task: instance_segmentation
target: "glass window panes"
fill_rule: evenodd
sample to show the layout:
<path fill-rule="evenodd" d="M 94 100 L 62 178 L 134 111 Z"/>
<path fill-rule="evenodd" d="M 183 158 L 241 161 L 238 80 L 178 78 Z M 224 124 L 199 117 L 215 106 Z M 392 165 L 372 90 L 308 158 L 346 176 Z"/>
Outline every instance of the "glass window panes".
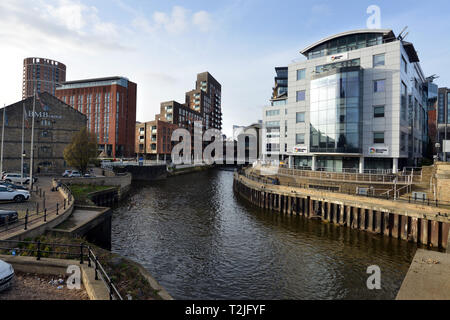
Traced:
<path fill-rule="evenodd" d="M 296 136 L 296 144 L 304 144 L 305 142 L 305 134 L 303 133 L 297 133 Z"/>
<path fill-rule="evenodd" d="M 374 92 L 385 92 L 385 81 L 384 79 L 382 80 L 375 80 L 374 83 Z"/>
<path fill-rule="evenodd" d="M 300 80 L 305 79 L 306 73 L 306 69 L 299 69 L 301 70 L 297 70 L 297 80 Z"/>
<path fill-rule="evenodd" d="M 297 123 L 304 122 L 305 122 L 305 112 L 297 112 L 296 115 L 296 121 Z"/>
<path fill-rule="evenodd" d="M 386 107 L 382 106 L 374 106 L 374 118 L 380 118 L 384 117 L 384 108 Z"/>
<path fill-rule="evenodd" d="M 304 101 L 305 99 L 305 90 L 299 90 L 301 91 L 297 91 L 296 98 L 297 98 L 296 101 Z"/>
<path fill-rule="evenodd" d="M 373 67 L 380 66 L 384 66 L 385 64 L 385 55 L 384 53 L 382 54 L 374 55 L 373 58 Z"/>
<path fill-rule="evenodd" d="M 280 114 L 279 109 L 275 110 L 267 110 L 266 112 L 266 116 L 273 116 L 278 115 Z"/>
<path fill-rule="evenodd" d="M 373 142 L 375 143 L 379 143 L 380 144 L 384 143 L 384 132 L 374 132 L 374 138 Z"/>

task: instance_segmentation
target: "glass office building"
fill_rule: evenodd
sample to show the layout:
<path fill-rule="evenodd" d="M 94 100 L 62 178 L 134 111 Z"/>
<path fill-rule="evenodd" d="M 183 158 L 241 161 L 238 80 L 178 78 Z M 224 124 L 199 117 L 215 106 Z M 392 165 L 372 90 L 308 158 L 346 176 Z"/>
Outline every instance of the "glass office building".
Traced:
<path fill-rule="evenodd" d="M 427 80 L 421 68 L 418 56 L 413 44 L 397 38 L 391 29 L 365 29 L 345 32 L 327 37 L 299 51 L 306 58 L 302 61 L 295 61 L 287 66 L 287 93 L 281 97 L 282 103 L 272 99 L 270 105 L 264 108 L 263 113 L 264 122 L 269 125 L 266 150 L 273 150 L 270 145 L 275 143 L 281 159 L 293 166 L 316 170 L 339 171 L 347 169 L 363 172 L 367 169 L 381 169 L 396 172 L 405 166 L 414 166 L 419 164 L 423 156 L 428 139 L 427 132 L 427 101 L 428 97 Z M 272 130 L 276 122 L 280 135 L 274 138 Z"/>

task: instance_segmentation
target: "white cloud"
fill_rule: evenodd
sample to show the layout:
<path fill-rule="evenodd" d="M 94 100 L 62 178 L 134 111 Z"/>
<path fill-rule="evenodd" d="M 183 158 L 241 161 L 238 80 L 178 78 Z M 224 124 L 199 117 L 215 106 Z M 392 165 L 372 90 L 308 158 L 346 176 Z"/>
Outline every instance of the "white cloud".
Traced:
<path fill-rule="evenodd" d="M 192 20 L 194 25 L 198 26 L 200 30 L 200 31 L 205 32 L 209 31 L 211 27 L 212 23 L 212 21 L 211 17 L 209 13 L 205 11 L 199 11 L 194 14 Z"/>
<path fill-rule="evenodd" d="M 169 34 L 177 35 L 196 29 L 202 32 L 207 32 L 211 29 L 212 22 L 211 14 L 205 11 L 200 11 L 193 13 L 189 10 L 180 6 L 174 6 L 170 14 L 165 12 L 158 11 L 153 13 L 151 20 L 139 14 L 133 19 L 132 24 L 135 28 L 139 29 L 148 33 L 155 33 L 156 31 L 163 30 Z"/>

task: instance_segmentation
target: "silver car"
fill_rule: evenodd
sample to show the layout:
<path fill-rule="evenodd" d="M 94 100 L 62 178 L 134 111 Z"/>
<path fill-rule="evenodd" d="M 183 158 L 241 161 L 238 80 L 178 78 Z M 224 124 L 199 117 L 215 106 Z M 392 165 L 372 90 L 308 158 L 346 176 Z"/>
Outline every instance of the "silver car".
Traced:
<path fill-rule="evenodd" d="M 1 292 L 11 287 L 13 278 L 14 278 L 14 271 L 13 266 L 1 260 L 0 261 L 0 292 Z"/>

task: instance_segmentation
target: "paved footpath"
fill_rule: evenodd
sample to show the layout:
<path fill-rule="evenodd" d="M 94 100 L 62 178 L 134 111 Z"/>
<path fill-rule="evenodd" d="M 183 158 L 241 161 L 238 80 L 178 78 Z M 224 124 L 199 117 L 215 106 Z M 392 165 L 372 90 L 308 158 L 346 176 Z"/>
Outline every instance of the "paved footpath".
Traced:
<path fill-rule="evenodd" d="M 398 300 L 450 300 L 450 254 L 427 250 L 422 249 L 418 249 L 396 298 Z"/>
<path fill-rule="evenodd" d="M 38 177 L 38 181 L 33 185 L 35 186 L 37 185 L 42 191 L 41 197 L 40 195 L 33 191 L 31 195 L 31 199 L 22 203 L 9 202 L 7 203 L 0 203 L 0 210 L 14 210 L 18 212 L 20 217 L 26 216 L 25 215 L 27 208 L 30 214 L 36 213 L 37 206 L 39 206 L 39 212 L 42 212 L 44 208 L 44 203 L 49 212 L 56 210 L 56 203 L 59 203 L 60 207 L 63 203 L 64 199 L 60 192 L 51 192 L 52 184 L 52 177 L 43 176 L 45 177 Z M 45 201 L 43 196 L 45 191 Z M 35 190 L 35 187 L 32 188 Z"/>

